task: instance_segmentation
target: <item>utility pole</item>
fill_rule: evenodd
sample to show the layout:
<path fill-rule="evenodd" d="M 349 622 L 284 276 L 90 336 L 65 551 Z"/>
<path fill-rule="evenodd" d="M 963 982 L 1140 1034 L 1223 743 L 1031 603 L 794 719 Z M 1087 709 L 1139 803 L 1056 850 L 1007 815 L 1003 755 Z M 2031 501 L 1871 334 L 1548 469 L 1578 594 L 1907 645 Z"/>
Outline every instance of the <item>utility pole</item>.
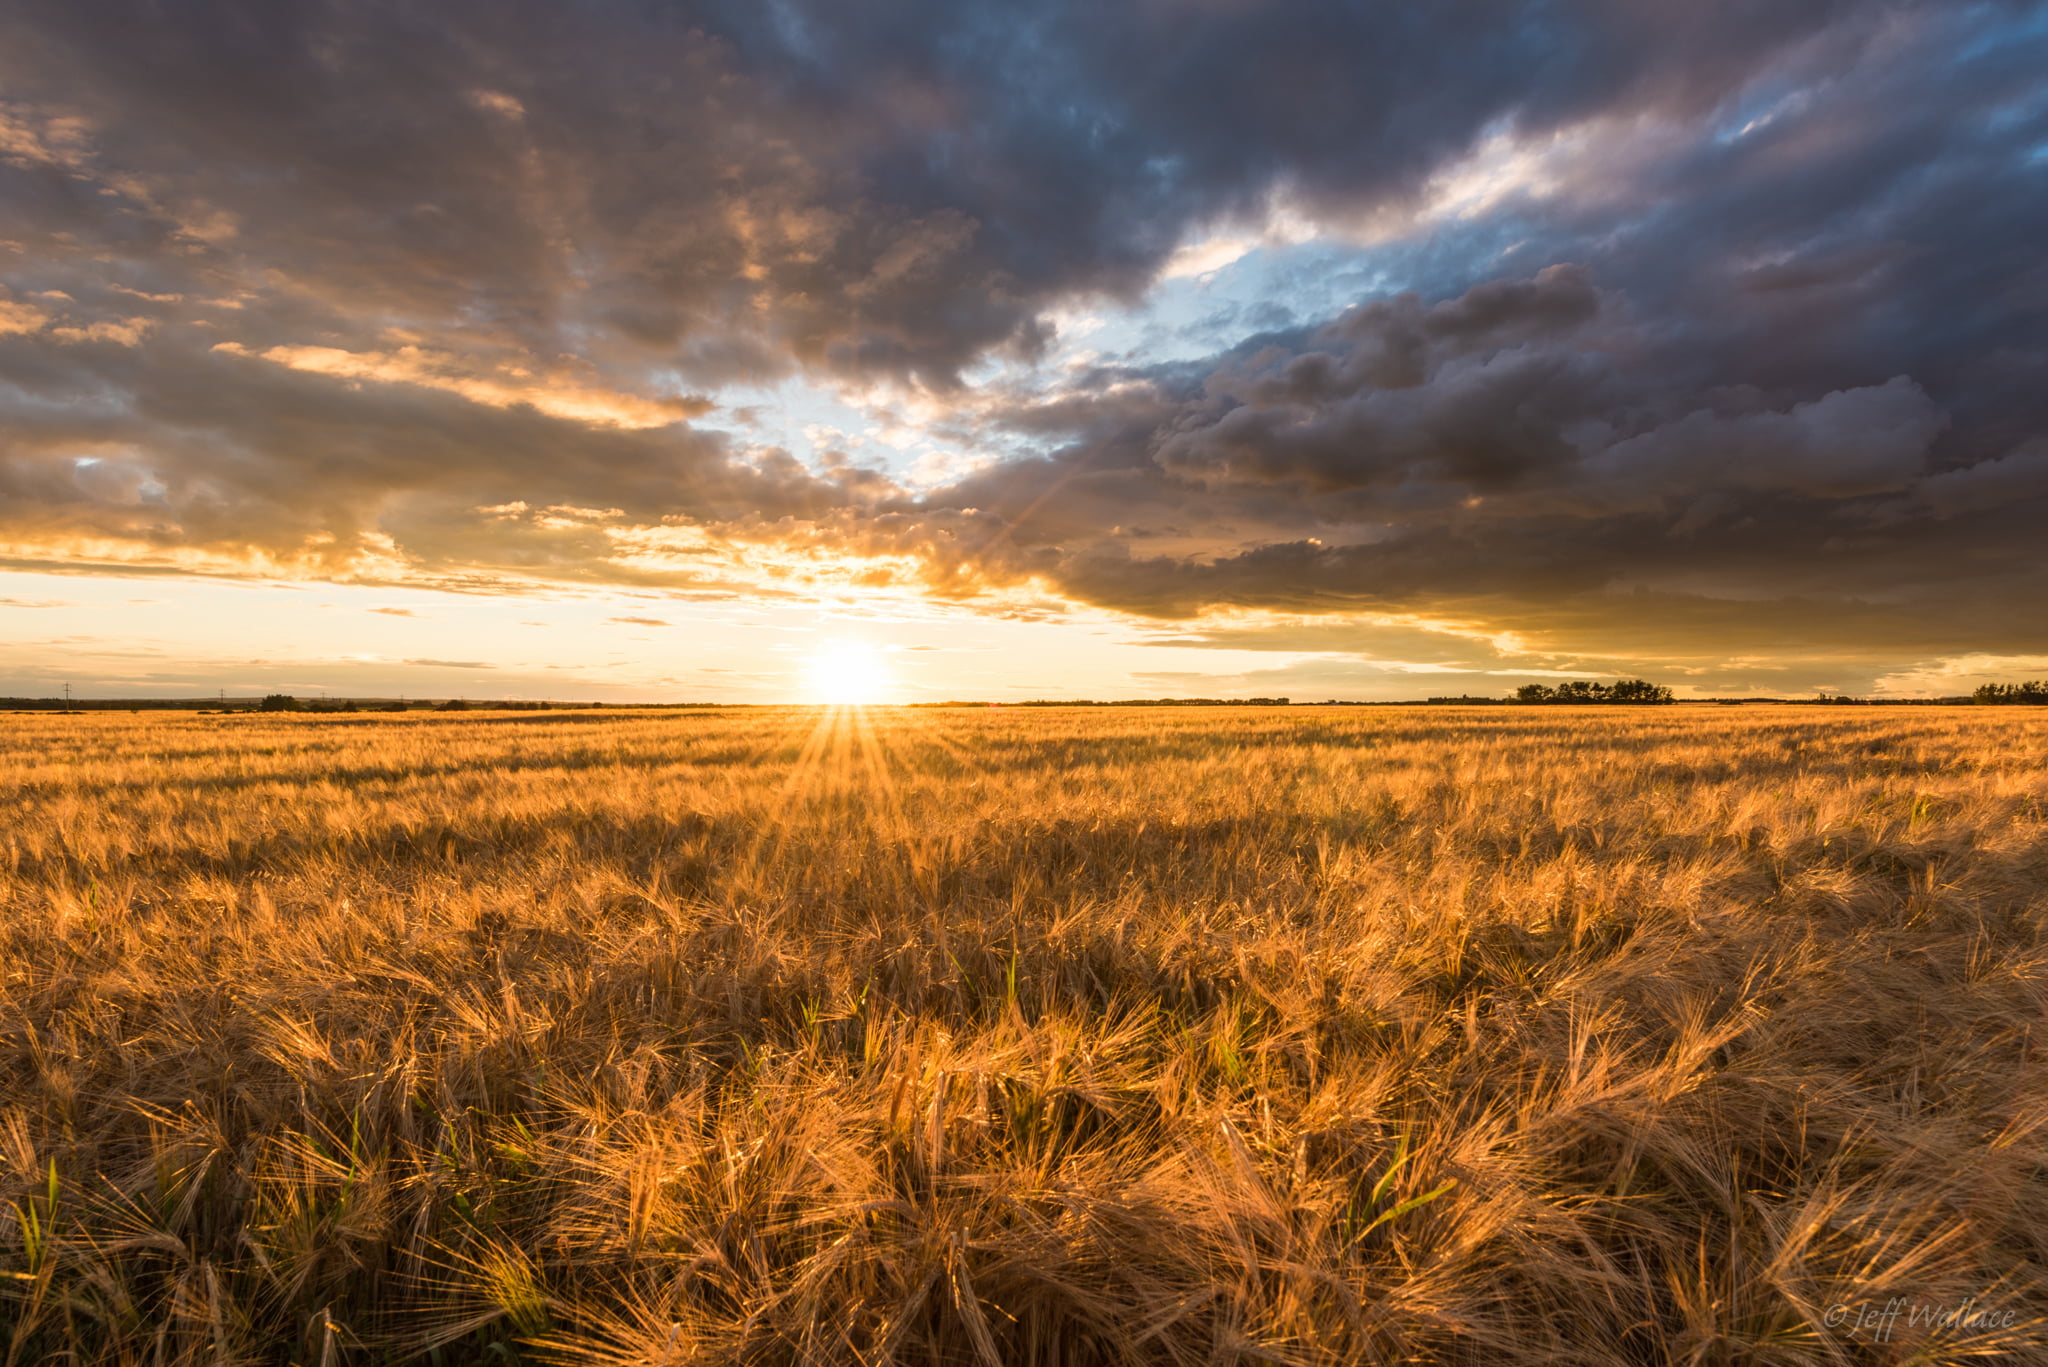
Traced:
<path fill-rule="evenodd" d="M 72 686 L 68 680 L 65 684 L 65 695 L 66 711 L 72 710 L 73 699 L 72 698 Z"/>

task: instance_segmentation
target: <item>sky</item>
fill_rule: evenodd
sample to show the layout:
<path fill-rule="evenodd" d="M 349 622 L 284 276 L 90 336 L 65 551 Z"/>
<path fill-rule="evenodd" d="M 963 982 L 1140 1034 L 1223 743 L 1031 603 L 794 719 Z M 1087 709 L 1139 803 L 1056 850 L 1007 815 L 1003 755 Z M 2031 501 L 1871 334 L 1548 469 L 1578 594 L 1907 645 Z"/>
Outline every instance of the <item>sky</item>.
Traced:
<path fill-rule="evenodd" d="M 1688 696 L 1943 695 L 2048 673 L 2048 11 L 2044 4 L 1443 0 L 1429 5 L 1236 0 L 704 0 L 179 0 L 12 0 L 0 9 L 0 696 L 219 694 L 785 702 L 859 690 L 872 701 L 1254 695 L 1365 700 L 1505 692 L 1527 681 L 1645 676 Z"/>

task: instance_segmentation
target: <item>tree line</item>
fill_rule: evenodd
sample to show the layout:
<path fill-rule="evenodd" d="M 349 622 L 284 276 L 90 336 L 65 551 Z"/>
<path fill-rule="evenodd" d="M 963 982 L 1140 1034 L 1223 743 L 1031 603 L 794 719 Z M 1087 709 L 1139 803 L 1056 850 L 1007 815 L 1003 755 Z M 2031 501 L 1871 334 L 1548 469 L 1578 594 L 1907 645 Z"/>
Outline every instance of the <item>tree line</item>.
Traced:
<path fill-rule="evenodd" d="M 1532 683 L 1516 689 L 1515 702 L 1525 704 L 1665 704 L 1674 701 L 1672 689 L 1640 679 L 1623 679 L 1611 685 L 1579 680 L 1569 681 L 1553 687 Z"/>
<path fill-rule="evenodd" d="M 1985 684 L 1974 690 L 1973 699 L 1977 704 L 1998 705 L 2048 705 L 2048 682 L 2037 680 L 2011 684 Z"/>

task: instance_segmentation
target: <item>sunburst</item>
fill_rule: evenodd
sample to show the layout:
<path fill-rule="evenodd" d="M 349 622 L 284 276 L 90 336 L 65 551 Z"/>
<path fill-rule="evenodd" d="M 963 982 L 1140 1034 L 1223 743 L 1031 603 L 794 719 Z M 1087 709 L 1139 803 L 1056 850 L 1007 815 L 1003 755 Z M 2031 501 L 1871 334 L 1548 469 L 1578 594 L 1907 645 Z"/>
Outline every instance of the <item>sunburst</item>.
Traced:
<path fill-rule="evenodd" d="M 862 706 L 886 702 L 894 689 L 894 680 L 881 653 L 866 642 L 846 640 L 831 642 L 813 658 L 808 673 L 809 693 L 813 701 L 840 706 Z"/>

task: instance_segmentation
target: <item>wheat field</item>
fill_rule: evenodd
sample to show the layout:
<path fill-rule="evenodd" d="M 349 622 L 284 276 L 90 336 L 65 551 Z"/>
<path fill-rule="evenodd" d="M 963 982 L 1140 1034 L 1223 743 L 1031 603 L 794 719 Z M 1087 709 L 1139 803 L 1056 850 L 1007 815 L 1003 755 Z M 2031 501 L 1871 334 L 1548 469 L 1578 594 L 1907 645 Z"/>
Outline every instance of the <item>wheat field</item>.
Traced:
<path fill-rule="evenodd" d="M 2048 998 L 2048 722 L 2022 709 L 794 709 L 377 716 L 19 715 L 0 729 L 0 1362 L 14 1364 L 723 1363 L 1730 1363 L 2048 1361 L 2048 1076 L 2032 1038 Z"/>

